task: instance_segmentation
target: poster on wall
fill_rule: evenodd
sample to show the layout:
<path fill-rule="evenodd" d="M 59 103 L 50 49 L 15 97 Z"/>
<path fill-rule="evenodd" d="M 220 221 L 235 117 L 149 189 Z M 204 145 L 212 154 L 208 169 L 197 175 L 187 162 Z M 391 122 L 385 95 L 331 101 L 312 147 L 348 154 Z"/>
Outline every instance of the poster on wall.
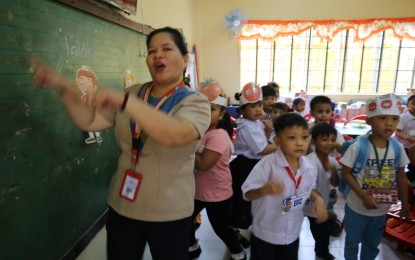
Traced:
<path fill-rule="evenodd" d="M 136 14 L 137 4 L 137 0 L 100 0 L 114 6 L 129 14 L 135 15 Z"/>

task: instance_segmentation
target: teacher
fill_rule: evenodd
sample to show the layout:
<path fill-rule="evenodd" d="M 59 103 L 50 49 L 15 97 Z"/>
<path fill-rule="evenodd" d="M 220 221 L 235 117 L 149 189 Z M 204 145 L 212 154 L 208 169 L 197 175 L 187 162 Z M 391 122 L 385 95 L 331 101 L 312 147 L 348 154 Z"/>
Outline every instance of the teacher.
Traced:
<path fill-rule="evenodd" d="M 146 62 L 153 81 L 140 85 L 134 85 L 121 92 L 101 88 L 87 97 L 86 103 L 80 99 L 75 86 L 54 70 L 39 61 L 35 61 L 36 69 L 33 78 L 35 85 L 54 89 L 58 91 L 72 121 L 80 128 L 86 131 L 101 131 L 115 126 L 116 138 L 121 149 L 117 170 L 112 179 L 108 195 L 109 213 L 106 226 L 107 234 L 107 259 L 142 259 L 146 243 L 148 243 L 153 259 L 188 259 L 189 232 L 192 222 L 193 205 L 195 189 L 195 183 L 193 171 L 197 144 L 209 126 L 210 122 L 210 105 L 208 99 L 185 86 L 184 75 L 189 58 L 184 38 L 178 30 L 168 27 L 154 30 L 149 34 L 146 41 L 148 52 Z"/>

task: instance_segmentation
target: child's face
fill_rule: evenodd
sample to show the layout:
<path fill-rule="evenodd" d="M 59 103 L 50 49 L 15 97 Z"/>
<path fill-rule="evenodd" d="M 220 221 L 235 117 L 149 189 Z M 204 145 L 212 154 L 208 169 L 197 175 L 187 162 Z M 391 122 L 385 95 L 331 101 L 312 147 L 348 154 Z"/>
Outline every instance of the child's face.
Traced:
<path fill-rule="evenodd" d="M 332 105 L 330 104 L 316 104 L 313 110 L 309 112 L 311 113 L 311 114 L 315 119 L 315 124 L 328 123 L 329 123 L 332 116 Z"/>
<path fill-rule="evenodd" d="M 273 106 L 274 105 L 276 100 L 275 96 L 266 96 L 268 97 L 264 97 L 262 102 L 263 106 L 263 108 L 264 112 L 269 113 L 267 114 L 271 113 Z"/>
<path fill-rule="evenodd" d="M 330 135 L 322 135 L 318 136 L 315 140 L 313 138 L 312 143 L 313 143 L 315 147 L 315 151 L 322 154 L 327 155 L 331 154 L 334 150 L 337 144 L 336 135 L 332 134 Z"/>
<path fill-rule="evenodd" d="M 211 104 L 211 122 L 210 126 L 216 126 L 223 116 L 225 112 L 226 111 L 222 110 L 222 106 L 215 104 Z"/>
<path fill-rule="evenodd" d="M 309 133 L 308 129 L 301 126 L 293 126 L 284 129 L 278 133 L 274 139 L 275 144 L 279 145 L 280 148 L 283 152 L 287 160 L 291 159 L 294 160 L 299 158 L 304 155 L 307 151 L 309 144 Z"/>
<path fill-rule="evenodd" d="M 262 102 L 260 101 L 255 103 L 250 103 L 245 106 L 243 110 L 241 110 L 241 114 L 242 114 L 244 118 L 254 121 L 261 119 L 263 114 L 262 106 Z"/>
<path fill-rule="evenodd" d="M 407 107 L 408 109 L 412 115 L 415 115 L 415 98 L 413 98 L 408 102 Z"/>
<path fill-rule="evenodd" d="M 288 113 L 283 110 L 277 108 L 273 108 L 272 111 L 271 116 L 273 121 L 277 119 L 280 116 L 284 114 L 286 114 Z"/>
<path fill-rule="evenodd" d="M 370 118 L 366 119 L 367 124 L 371 126 L 372 132 L 375 135 L 386 139 L 390 137 L 395 131 L 399 122 L 400 118 L 399 116 L 393 115 L 381 115 Z"/>
<path fill-rule="evenodd" d="M 300 112 L 303 112 L 305 109 L 305 102 L 301 102 L 296 106 L 296 110 Z"/>

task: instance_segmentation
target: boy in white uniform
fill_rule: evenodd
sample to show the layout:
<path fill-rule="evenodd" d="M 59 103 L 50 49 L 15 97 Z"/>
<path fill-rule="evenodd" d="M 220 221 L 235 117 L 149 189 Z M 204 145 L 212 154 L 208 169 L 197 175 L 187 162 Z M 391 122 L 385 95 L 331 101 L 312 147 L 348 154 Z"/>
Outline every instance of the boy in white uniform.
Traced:
<path fill-rule="evenodd" d="M 330 198 L 331 186 L 338 187 L 338 178 L 337 169 L 339 165 L 335 159 L 331 155 L 336 146 L 337 130 L 332 125 L 324 123 L 325 124 L 319 124 L 313 127 L 311 134 L 313 146 L 315 147 L 315 151 L 309 154 L 306 158 L 310 159 L 315 168 L 318 172 L 316 189 L 321 195 L 324 200 L 326 207 L 327 207 Z M 305 207 L 305 214 L 307 215 L 310 222 L 310 229 L 315 241 L 315 246 L 314 250 L 317 256 L 325 260 L 331 260 L 336 258 L 329 253 L 330 234 L 328 221 L 321 223 L 317 223 L 314 215 L 311 211 L 312 204 L 310 204 Z"/>
<path fill-rule="evenodd" d="M 317 171 L 305 156 L 309 143 L 309 136 L 307 122 L 302 116 L 292 113 L 280 116 L 274 123 L 274 128 L 276 132 L 275 142 L 280 148 L 273 154 L 267 155 L 257 163 L 242 186 L 244 198 L 252 201 L 252 209 L 253 217 L 251 241 L 251 260 L 298 259 L 299 236 L 304 215 L 302 208 L 307 204 L 309 199 L 314 202 L 314 210 L 317 214 L 318 223 L 327 220 L 327 211 L 323 198 L 314 190 L 316 183 Z"/>

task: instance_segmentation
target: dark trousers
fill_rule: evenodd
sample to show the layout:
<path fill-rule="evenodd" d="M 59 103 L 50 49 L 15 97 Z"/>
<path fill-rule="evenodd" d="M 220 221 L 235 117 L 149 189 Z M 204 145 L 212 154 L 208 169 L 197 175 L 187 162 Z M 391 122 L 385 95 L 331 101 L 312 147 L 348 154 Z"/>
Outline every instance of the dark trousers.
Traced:
<path fill-rule="evenodd" d="M 256 159 L 251 159 L 243 156 L 239 154 L 235 159 L 231 161 L 230 166 L 232 177 L 233 198 L 231 210 L 231 214 L 230 225 L 235 228 L 248 229 L 252 223 L 251 202 L 244 200 L 241 188 L 242 184 L 243 184 L 253 168 L 260 161 Z"/>
<path fill-rule="evenodd" d="M 230 228 L 229 223 L 231 202 L 231 198 L 220 202 L 206 202 L 195 200 L 194 205 L 194 211 L 192 216 L 192 220 L 199 214 L 202 209 L 206 208 L 207 215 L 210 222 L 214 231 L 218 236 L 226 245 L 233 254 L 241 253 L 242 249 L 238 240 L 236 233 Z M 195 231 L 195 227 L 196 226 L 192 225 L 190 236 L 190 245 L 194 245 L 196 242 Z"/>
<path fill-rule="evenodd" d="M 298 259 L 299 239 L 296 240 L 290 244 L 286 245 L 277 245 L 269 243 L 258 238 L 251 234 L 251 260 L 294 260 Z"/>
<path fill-rule="evenodd" d="M 184 231 L 191 229 L 192 218 L 190 217 L 176 221 L 160 222 L 150 222 L 131 219 L 120 215 L 110 207 L 106 225 L 107 235 L 107 258 L 110 260 L 117 260 L 121 259 L 128 260 L 142 259 L 146 243 L 148 243 L 153 260 L 182 259 L 188 259 L 189 255 L 188 251 L 189 247 L 189 233 Z"/>
<path fill-rule="evenodd" d="M 308 217 L 310 224 L 310 229 L 312 234 L 315 241 L 315 248 L 314 250 L 317 255 L 324 255 L 328 253 L 329 253 L 330 234 L 327 221 L 324 222 L 319 224 L 316 223 L 316 218 L 310 217 Z"/>

